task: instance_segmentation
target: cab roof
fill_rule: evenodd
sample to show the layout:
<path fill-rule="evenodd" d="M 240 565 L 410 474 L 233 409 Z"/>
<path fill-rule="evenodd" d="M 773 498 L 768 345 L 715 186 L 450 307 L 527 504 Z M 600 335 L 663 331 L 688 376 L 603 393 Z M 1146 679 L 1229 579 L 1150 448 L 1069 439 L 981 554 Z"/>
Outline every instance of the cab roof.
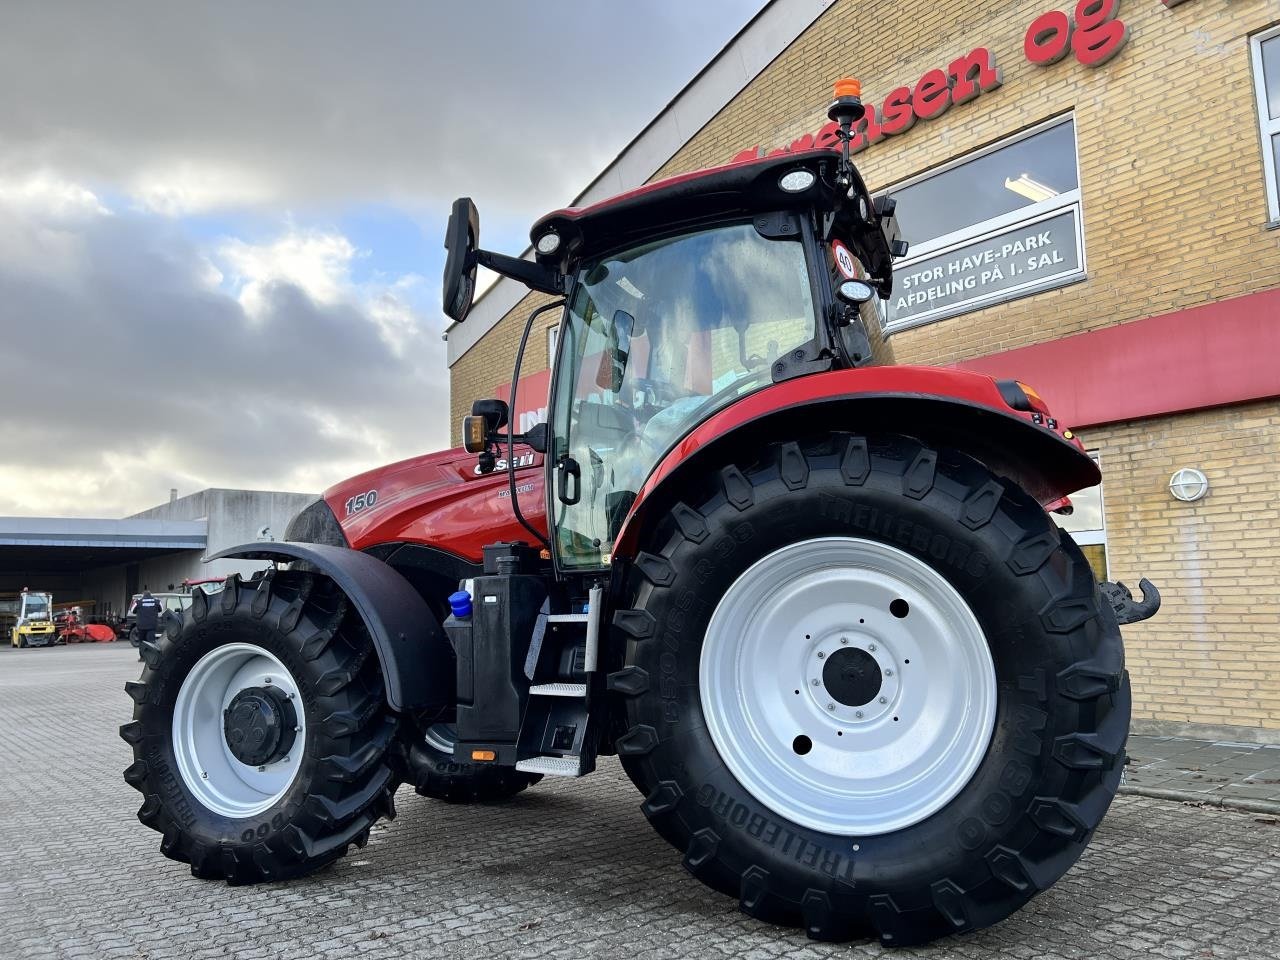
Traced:
<path fill-rule="evenodd" d="M 556 264 L 594 254 L 651 235 L 674 232 L 707 221 L 770 211 L 802 208 L 835 209 L 840 203 L 834 183 L 839 154 L 832 149 L 817 149 L 747 160 L 675 175 L 587 206 L 559 209 L 540 218 L 530 231 L 534 246 L 542 235 L 553 230 L 562 236 L 561 250 L 549 257 L 539 256 L 539 261 Z M 799 193 L 788 193 L 779 186 L 780 177 L 796 169 L 809 169 L 816 177 L 814 185 Z M 855 171 L 855 189 L 870 202 L 865 185 Z"/>

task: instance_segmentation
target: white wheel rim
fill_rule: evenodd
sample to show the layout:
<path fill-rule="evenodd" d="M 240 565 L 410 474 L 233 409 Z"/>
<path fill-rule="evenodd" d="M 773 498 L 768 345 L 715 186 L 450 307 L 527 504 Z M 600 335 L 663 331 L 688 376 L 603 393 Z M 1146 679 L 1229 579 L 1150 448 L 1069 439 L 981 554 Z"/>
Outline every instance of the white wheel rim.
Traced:
<path fill-rule="evenodd" d="M 836 537 L 807 540 L 784 547 L 759 560 L 736 580 L 720 600 L 708 626 L 701 655 L 699 686 L 704 717 L 718 752 L 743 787 L 764 806 L 795 823 L 835 835 L 863 836 L 887 833 L 918 823 L 946 806 L 970 780 L 986 752 L 994 727 L 996 688 L 994 667 L 983 631 L 962 596 L 934 568 L 896 548 L 866 539 Z M 851 681 L 860 665 L 865 679 Z M 868 703 L 855 702 L 875 690 Z"/>
<path fill-rule="evenodd" d="M 264 812 L 281 799 L 292 784 L 300 768 L 306 740 L 305 712 L 296 680 L 277 657 L 261 647 L 243 642 L 220 646 L 201 658 L 192 668 L 180 687 L 175 706 L 172 738 L 178 770 L 186 786 L 202 805 L 214 812 L 230 818 L 248 818 Z M 262 766 L 248 766 L 233 755 L 224 735 L 224 713 L 238 693 L 249 688 L 274 686 L 292 700 L 296 716 L 295 739 L 287 756 Z"/>

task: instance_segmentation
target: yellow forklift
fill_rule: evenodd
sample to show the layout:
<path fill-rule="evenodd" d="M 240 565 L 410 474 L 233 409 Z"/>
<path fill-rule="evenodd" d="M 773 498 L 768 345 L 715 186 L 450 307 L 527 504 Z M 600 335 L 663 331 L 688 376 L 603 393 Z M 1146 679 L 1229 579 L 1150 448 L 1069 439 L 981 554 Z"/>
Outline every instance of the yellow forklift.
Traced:
<path fill-rule="evenodd" d="M 53 646 L 58 640 L 53 617 L 53 599 L 50 593 L 32 592 L 25 588 L 15 597 L 0 600 L 0 609 L 8 622 L 11 647 Z"/>

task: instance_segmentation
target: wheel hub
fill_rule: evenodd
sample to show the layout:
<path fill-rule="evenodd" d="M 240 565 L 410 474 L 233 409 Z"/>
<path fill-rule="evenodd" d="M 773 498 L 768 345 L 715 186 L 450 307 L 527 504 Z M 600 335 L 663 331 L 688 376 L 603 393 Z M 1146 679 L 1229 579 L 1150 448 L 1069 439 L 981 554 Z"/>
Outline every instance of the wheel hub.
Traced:
<path fill-rule="evenodd" d="M 845 647 L 827 658 L 822 677 L 825 688 L 836 701 L 847 706 L 862 706 L 879 696 L 883 678 L 882 672 L 874 657 L 866 651 L 857 647 Z"/>
<path fill-rule="evenodd" d="M 273 763 L 287 756 L 295 740 L 296 713 L 288 696 L 277 687 L 254 687 L 239 691 L 224 712 L 224 734 L 228 748 L 236 759 L 247 765 L 258 766 Z"/>

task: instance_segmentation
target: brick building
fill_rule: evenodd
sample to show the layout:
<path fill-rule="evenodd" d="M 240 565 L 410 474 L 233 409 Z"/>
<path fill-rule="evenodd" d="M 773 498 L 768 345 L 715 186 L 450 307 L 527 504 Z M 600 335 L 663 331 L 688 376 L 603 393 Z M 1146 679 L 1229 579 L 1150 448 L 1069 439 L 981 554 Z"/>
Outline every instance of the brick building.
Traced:
<path fill-rule="evenodd" d="M 654 179 L 764 151 L 822 142 L 832 79 L 857 75 L 873 111 L 862 125 L 856 161 L 872 190 L 894 195 L 911 252 L 896 268 L 894 295 L 881 314 L 889 350 L 896 362 L 954 365 L 1031 382 L 1063 420 L 1076 425 L 1103 468 L 1103 487 L 1078 495 L 1076 513 L 1065 520 L 1101 575 L 1133 584 L 1144 574 L 1160 585 L 1166 601 L 1158 618 L 1126 629 L 1137 729 L 1280 742 L 1280 338 L 1280 5 L 1268 0 L 981 0 L 964 8 L 919 0 L 773 0 L 577 199 L 583 204 Z M 516 342 L 528 311 L 546 300 L 502 279 L 449 334 L 453 421 L 509 381 Z M 542 318 L 522 368 L 526 419 L 545 401 L 555 317 Z"/>

